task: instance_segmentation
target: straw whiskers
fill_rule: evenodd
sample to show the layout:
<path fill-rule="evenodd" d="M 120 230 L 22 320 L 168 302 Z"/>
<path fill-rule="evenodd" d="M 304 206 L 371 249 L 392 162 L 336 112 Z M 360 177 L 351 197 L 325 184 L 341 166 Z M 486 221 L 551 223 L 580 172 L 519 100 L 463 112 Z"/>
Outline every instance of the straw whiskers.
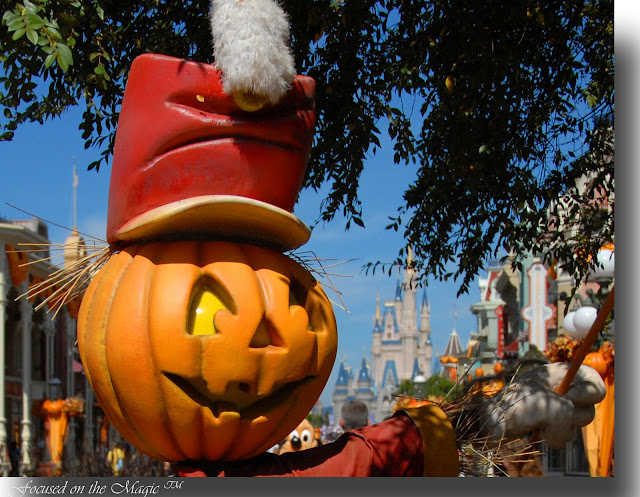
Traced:
<path fill-rule="evenodd" d="M 334 292 L 340 304 L 330 298 L 329 299 L 332 303 L 346 312 L 349 313 L 347 306 L 342 297 L 342 294 L 334 284 L 332 277 L 353 277 L 353 275 L 348 275 L 327 271 L 338 266 L 357 260 L 358 259 L 351 259 L 344 261 L 336 262 L 338 259 L 328 259 L 320 258 L 312 251 L 290 251 L 287 255 L 297 262 L 310 272 L 316 276 L 321 286 Z"/>

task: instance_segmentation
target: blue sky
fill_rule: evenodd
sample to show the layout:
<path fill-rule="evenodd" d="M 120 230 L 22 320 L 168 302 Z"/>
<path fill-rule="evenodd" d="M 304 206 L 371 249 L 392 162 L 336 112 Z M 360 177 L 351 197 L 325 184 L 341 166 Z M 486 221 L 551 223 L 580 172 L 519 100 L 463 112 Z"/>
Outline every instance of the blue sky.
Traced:
<path fill-rule="evenodd" d="M 316 225 L 309 242 L 300 250 L 313 250 L 319 257 L 339 261 L 357 260 L 339 266 L 335 271 L 347 276 L 334 278 L 334 283 L 341 292 L 350 313 L 335 307 L 339 336 L 339 347 L 336 365 L 321 399 L 324 405 L 329 405 L 339 363 L 343 359 L 357 371 L 364 353 L 370 361 L 371 334 L 377 294 L 382 301 L 394 299 L 397 276 L 389 277 L 381 271 L 367 275 L 360 269 L 368 261 L 393 261 L 403 243 L 401 233 L 385 230 L 389 215 L 394 215 L 401 200 L 404 188 L 415 175 L 415 168 L 393 165 L 391 146 L 384 147 L 367 162 L 360 184 L 360 197 L 363 204 L 365 229 L 355 226 L 345 232 L 345 220 L 339 217 L 329 223 Z M 24 218 L 29 216 L 5 204 L 10 203 L 24 210 L 61 225 L 71 227 L 73 223 L 72 180 L 73 162 L 76 158 L 79 182 L 77 197 L 79 231 L 104 239 L 105 233 L 110 166 L 103 166 L 99 172 L 88 171 L 86 165 L 99 156 L 96 150 L 85 150 L 77 125 L 81 114 L 78 109 L 72 109 L 61 118 L 42 125 L 29 124 L 19 129 L 12 142 L 0 142 L 0 216 L 10 219 Z M 470 294 L 456 299 L 457 283 L 430 282 L 427 292 L 432 314 L 432 341 L 436 351 L 442 352 L 455 323 L 464 345 L 471 331 L 476 330 L 476 318 L 468 311 L 471 304 L 478 301 L 480 296 L 475 283 Z M 301 193 L 295 214 L 311 226 L 319 216 L 323 192 L 308 190 Z M 49 236 L 53 243 L 63 243 L 69 232 L 49 224 Z M 459 317 L 454 322 L 454 309 Z"/>

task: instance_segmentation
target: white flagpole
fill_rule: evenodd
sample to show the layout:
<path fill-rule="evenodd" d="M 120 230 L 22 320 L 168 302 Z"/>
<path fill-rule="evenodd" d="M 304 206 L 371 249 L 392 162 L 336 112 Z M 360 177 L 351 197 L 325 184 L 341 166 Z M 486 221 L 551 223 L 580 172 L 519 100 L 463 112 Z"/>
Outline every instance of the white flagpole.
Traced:
<path fill-rule="evenodd" d="M 77 207 L 76 192 L 78 185 L 78 177 L 76 169 L 76 159 L 74 156 L 73 161 L 73 217 L 73 224 L 74 230 L 77 230 Z"/>

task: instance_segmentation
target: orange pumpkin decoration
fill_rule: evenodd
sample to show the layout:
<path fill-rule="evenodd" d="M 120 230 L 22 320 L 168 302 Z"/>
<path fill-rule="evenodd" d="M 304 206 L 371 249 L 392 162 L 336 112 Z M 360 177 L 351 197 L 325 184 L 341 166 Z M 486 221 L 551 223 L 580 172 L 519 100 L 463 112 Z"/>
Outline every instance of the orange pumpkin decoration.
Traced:
<path fill-rule="evenodd" d="M 601 352 L 590 352 L 584 357 L 583 364 L 590 366 L 598 372 L 603 379 L 607 371 L 608 364 Z"/>
<path fill-rule="evenodd" d="M 42 402 L 42 410 L 46 415 L 55 416 L 59 415 L 62 410 L 65 402 L 61 399 L 53 400 L 47 399 Z"/>
<path fill-rule="evenodd" d="M 499 375 L 504 369 L 504 368 L 503 364 L 498 362 L 499 363 L 495 363 L 493 368 L 496 375 Z"/>
<path fill-rule="evenodd" d="M 497 379 L 484 383 L 482 387 L 482 391 L 484 395 L 489 396 L 493 396 L 505 386 L 505 383 L 503 379 Z"/>
<path fill-rule="evenodd" d="M 258 455 L 286 437 L 310 411 L 322 391 L 332 369 L 337 347 L 336 323 L 330 302 L 317 282 L 308 271 L 282 253 L 251 245 L 226 242 L 191 241 L 165 242 L 131 246 L 113 255 L 92 281 L 82 301 L 78 323 L 78 347 L 93 390 L 113 426 L 133 445 L 153 458 L 168 461 L 203 460 L 237 460 Z"/>
<path fill-rule="evenodd" d="M 479 367 L 475 369 L 475 375 L 476 377 L 480 377 L 484 376 L 484 369 L 481 367 Z"/>

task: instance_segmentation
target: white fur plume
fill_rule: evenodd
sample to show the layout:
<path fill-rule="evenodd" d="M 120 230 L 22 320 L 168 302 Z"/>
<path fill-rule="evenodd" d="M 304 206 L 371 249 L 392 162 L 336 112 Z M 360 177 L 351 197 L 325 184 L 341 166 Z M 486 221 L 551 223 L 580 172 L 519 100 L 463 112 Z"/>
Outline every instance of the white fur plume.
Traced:
<path fill-rule="evenodd" d="M 287 92 L 294 78 L 295 70 L 292 53 L 289 44 L 289 25 L 287 16 L 275 0 L 212 0 L 211 17 L 215 64 L 222 74 L 224 89 L 227 94 L 246 93 L 258 95 L 271 103 L 275 103 Z"/>

